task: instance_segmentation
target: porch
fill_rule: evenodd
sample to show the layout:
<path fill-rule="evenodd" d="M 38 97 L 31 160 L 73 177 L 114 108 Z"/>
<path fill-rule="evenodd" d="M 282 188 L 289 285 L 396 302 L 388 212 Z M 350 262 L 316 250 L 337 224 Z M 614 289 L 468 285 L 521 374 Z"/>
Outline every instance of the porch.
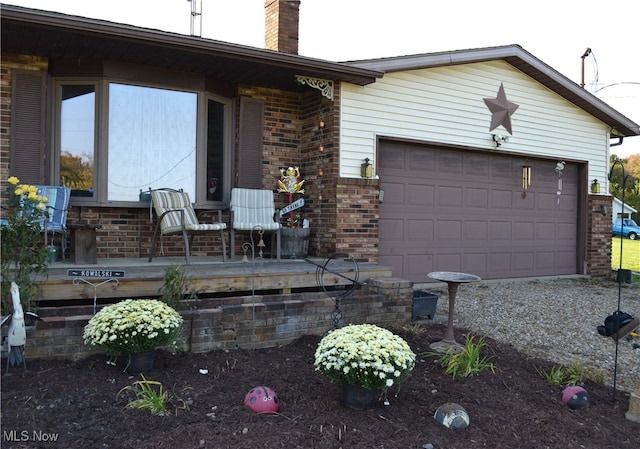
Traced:
<path fill-rule="evenodd" d="M 204 352 L 219 349 L 271 347 L 288 343 L 304 335 L 320 335 L 338 324 L 368 322 L 381 325 L 390 325 L 408 322 L 411 316 L 413 283 L 391 277 L 391 268 L 344 259 L 269 260 L 250 262 L 224 262 L 210 258 L 193 257 L 191 265 L 184 265 L 184 257 L 159 257 L 150 263 L 145 259 L 104 259 L 93 265 L 80 266 L 65 262 L 54 262 L 50 268 L 47 279 L 42 283 L 42 300 L 37 305 L 37 311 L 44 321 L 38 322 L 29 336 L 29 357 L 81 359 L 95 351 L 83 343 L 83 329 L 94 313 L 94 304 L 98 307 L 124 298 L 157 297 L 159 288 L 163 285 L 166 267 L 179 263 L 191 280 L 191 288 L 198 293 L 198 299 L 183 304 L 179 311 L 185 320 L 178 348 L 191 352 Z M 358 289 L 352 290 L 353 280 L 358 280 Z M 324 273 L 319 266 L 326 266 Z"/>
<path fill-rule="evenodd" d="M 230 261 L 222 262 L 221 258 L 193 256 L 188 266 L 183 256 L 155 257 L 150 263 L 146 258 L 122 258 L 98 259 L 97 264 L 77 264 L 67 261 L 57 261 L 52 263 L 42 284 L 42 293 L 39 307 L 74 306 L 94 304 L 94 297 L 98 304 L 104 304 L 126 298 L 157 297 L 164 282 L 165 270 L 172 265 L 179 265 L 190 279 L 190 290 L 197 293 L 198 298 L 219 298 L 258 295 L 284 295 L 293 293 L 322 291 L 321 284 L 328 288 L 343 288 L 352 284 L 351 279 L 365 284 L 366 279 L 392 277 L 392 268 L 368 263 L 357 263 L 351 259 L 330 259 L 317 258 L 276 260 L 267 258 L 253 262 Z M 322 274 L 321 267 L 327 267 Z"/>

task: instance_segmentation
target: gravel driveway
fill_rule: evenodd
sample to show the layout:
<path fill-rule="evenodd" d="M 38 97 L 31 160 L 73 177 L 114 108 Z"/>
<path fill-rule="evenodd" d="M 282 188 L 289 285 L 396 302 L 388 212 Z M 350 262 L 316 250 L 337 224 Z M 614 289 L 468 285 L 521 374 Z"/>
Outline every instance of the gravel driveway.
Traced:
<path fill-rule="evenodd" d="M 616 345 L 612 338 L 600 336 L 596 329 L 608 315 L 615 311 L 620 297 L 620 309 L 635 317 L 640 317 L 640 285 L 623 285 L 620 289 L 617 283 L 607 280 L 578 277 L 551 278 L 498 281 L 484 281 L 460 285 L 456 299 L 454 319 L 455 327 L 470 329 L 478 335 L 486 335 L 502 342 L 510 343 L 521 352 L 567 366 L 577 363 L 598 370 L 606 374 L 608 384 L 613 385 Z M 640 383 L 640 349 L 633 349 L 632 342 L 624 338 L 618 341 L 617 388 L 628 392 L 635 391 Z M 423 290 L 439 295 L 437 310 L 433 320 L 423 322 L 447 323 L 448 297 L 446 283 L 417 284 L 414 288 Z M 634 343 L 640 343 L 640 338 L 635 338 Z"/>

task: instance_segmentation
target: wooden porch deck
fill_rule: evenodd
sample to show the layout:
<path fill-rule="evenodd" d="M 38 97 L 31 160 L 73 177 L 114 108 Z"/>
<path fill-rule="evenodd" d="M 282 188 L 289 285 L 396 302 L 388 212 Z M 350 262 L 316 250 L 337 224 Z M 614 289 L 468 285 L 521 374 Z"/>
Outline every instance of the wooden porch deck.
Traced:
<path fill-rule="evenodd" d="M 92 304 L 95 299 L 102 304 L 124 298 L 156 297 L 163 283 L 166 268 L 172 265 L 179 265 L 191 280 L 190 289 L 198 293 L 198 297 L 220 298 L 247 295 L 285 294 L 304 291 L 320 291 L 318 265 L 323 265 L 327 259 L 317 258 L 278 261 L 270 259 L 253 262 L 225 262 L 208 257 L 192 257 L 190 265 L 186 265 L 184 257 L 156 257 L 151 263 L 144 258 L 99 259 L 97 264 L 79 265 L 66 261 L 59 261 L 52 263 L 42 284 L 41 306 L 74 305 Z M 372 277 L 392 277 L 392 268 L 366 263 L 355 263 L 349 259 L 345 260 L 331 259 L 322 280 L 325 286 L 337 286 L 350 284 L 349 279 L 357 278 L 360 283 Z"/>

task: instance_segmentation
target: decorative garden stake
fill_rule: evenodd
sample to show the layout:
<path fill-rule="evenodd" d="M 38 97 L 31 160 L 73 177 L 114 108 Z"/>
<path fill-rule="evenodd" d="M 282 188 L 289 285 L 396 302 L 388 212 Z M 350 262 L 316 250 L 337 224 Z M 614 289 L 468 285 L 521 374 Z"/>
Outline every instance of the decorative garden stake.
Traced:
<path fill-rule="evenodd" d="M 280 168 L 281 177 L 278 181 L 278 192 L 287 194 L 288 198 L 288 204 L 292 206 L 293 200 L 293 194 L 304 194 L 304 190 L 302 187 L 305 181 L 300 179 L 301 175 L 298 166 L 291 166 L 287 168 Z M 295 219 L 294 209 L 289 208 L 289 218 L 287 223 L 289 227 L 299 227 L 303 224 Z"/>
<path fill-rule="evenodd" d="M 42 320 L 39 316 L 31 312 L 23 312 L 18 285 L 12 281 L 10 289 L 12 300 L 13 309 L 12 313 L 3 319 L 0 326 L 8 323 L 9 327 L 6 340 L 7 342 L 7 363 L 6 372 L 8 372 L 10 366 L 17 366 L 22 363 L 26 372 L 26 359 L 24 355 L 24 350 L 26 339 L 25 314 L 38 320 Z"/>

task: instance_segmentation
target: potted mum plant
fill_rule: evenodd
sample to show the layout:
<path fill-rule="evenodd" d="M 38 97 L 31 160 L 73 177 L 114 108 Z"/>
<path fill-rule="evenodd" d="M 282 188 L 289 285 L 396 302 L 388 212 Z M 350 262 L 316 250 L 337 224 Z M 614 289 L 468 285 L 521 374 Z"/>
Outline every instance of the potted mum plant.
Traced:
<path fill-rule="evenodd" d="M 105 307 L 93 316 L 85 327 L 83 336 L 85 344 L 89 344 L 114 357 L 125 356 L 126 360 L 125 372 L 138 373 L 152 369 L 155 353 L 155 348 L 174 345 L 182 327 L 183 319 L 177 311 L 159 300 L 145 299 L 129 299 Z"/>
<path fill-rule="evenodd" d="M 47 215 L 47 205 L 48 199 L 38 194 L 36 186 L 21 183 L 17 177 L 13 176 L 8 178 L 9 187 L 8 192 L 7 211 L 3 210 L 0 222 L 0 269 L 2 300 L 2 313 L 9 313 L 11 301 L 9 290 L 12 281 L 20 286 L 22 307 L 26 311 L 32 310 L 31 306 L 32 302 L 39 294 L 39 287 L 38 276 L 47 272 L 50 260 L 49 249 L 43 245 L 41 224 Z"/>
<path fill-rule="evenodd" d="M 315 369 L 333 381 L 341 383 L 343 388 L 343 399 L 348 407 L 359 409 L 373 405 L 380 397 L 385 397 L 390 388 L 395 387 L 397 393 L 401 383 L 415 366 L 415 354 L 405 340 L 386 329 L 370 324 L 351 325 L 331 331 L 320 341 L 315 353 Z"/>
<path fill-rule="evenodd" d="M 310 230 L 307 220 L 303 220 L 299 211 L 304 204 L 304 199 L 301 198 L 294 203 L 293 197 L 297 194 L 301 195 L 305 193 L 303 186 L 305 181 L 301 179 L 301 175 L 298 166 L 284 167 L 280 169 L 280 177 L 277 182 L 278 187 L 277 191 L 287 195 L 288 205 L 285 209 L 285 218 L 281 234 L 282 256 L 294 259 L 307 256 L 310 236 Z"/>

